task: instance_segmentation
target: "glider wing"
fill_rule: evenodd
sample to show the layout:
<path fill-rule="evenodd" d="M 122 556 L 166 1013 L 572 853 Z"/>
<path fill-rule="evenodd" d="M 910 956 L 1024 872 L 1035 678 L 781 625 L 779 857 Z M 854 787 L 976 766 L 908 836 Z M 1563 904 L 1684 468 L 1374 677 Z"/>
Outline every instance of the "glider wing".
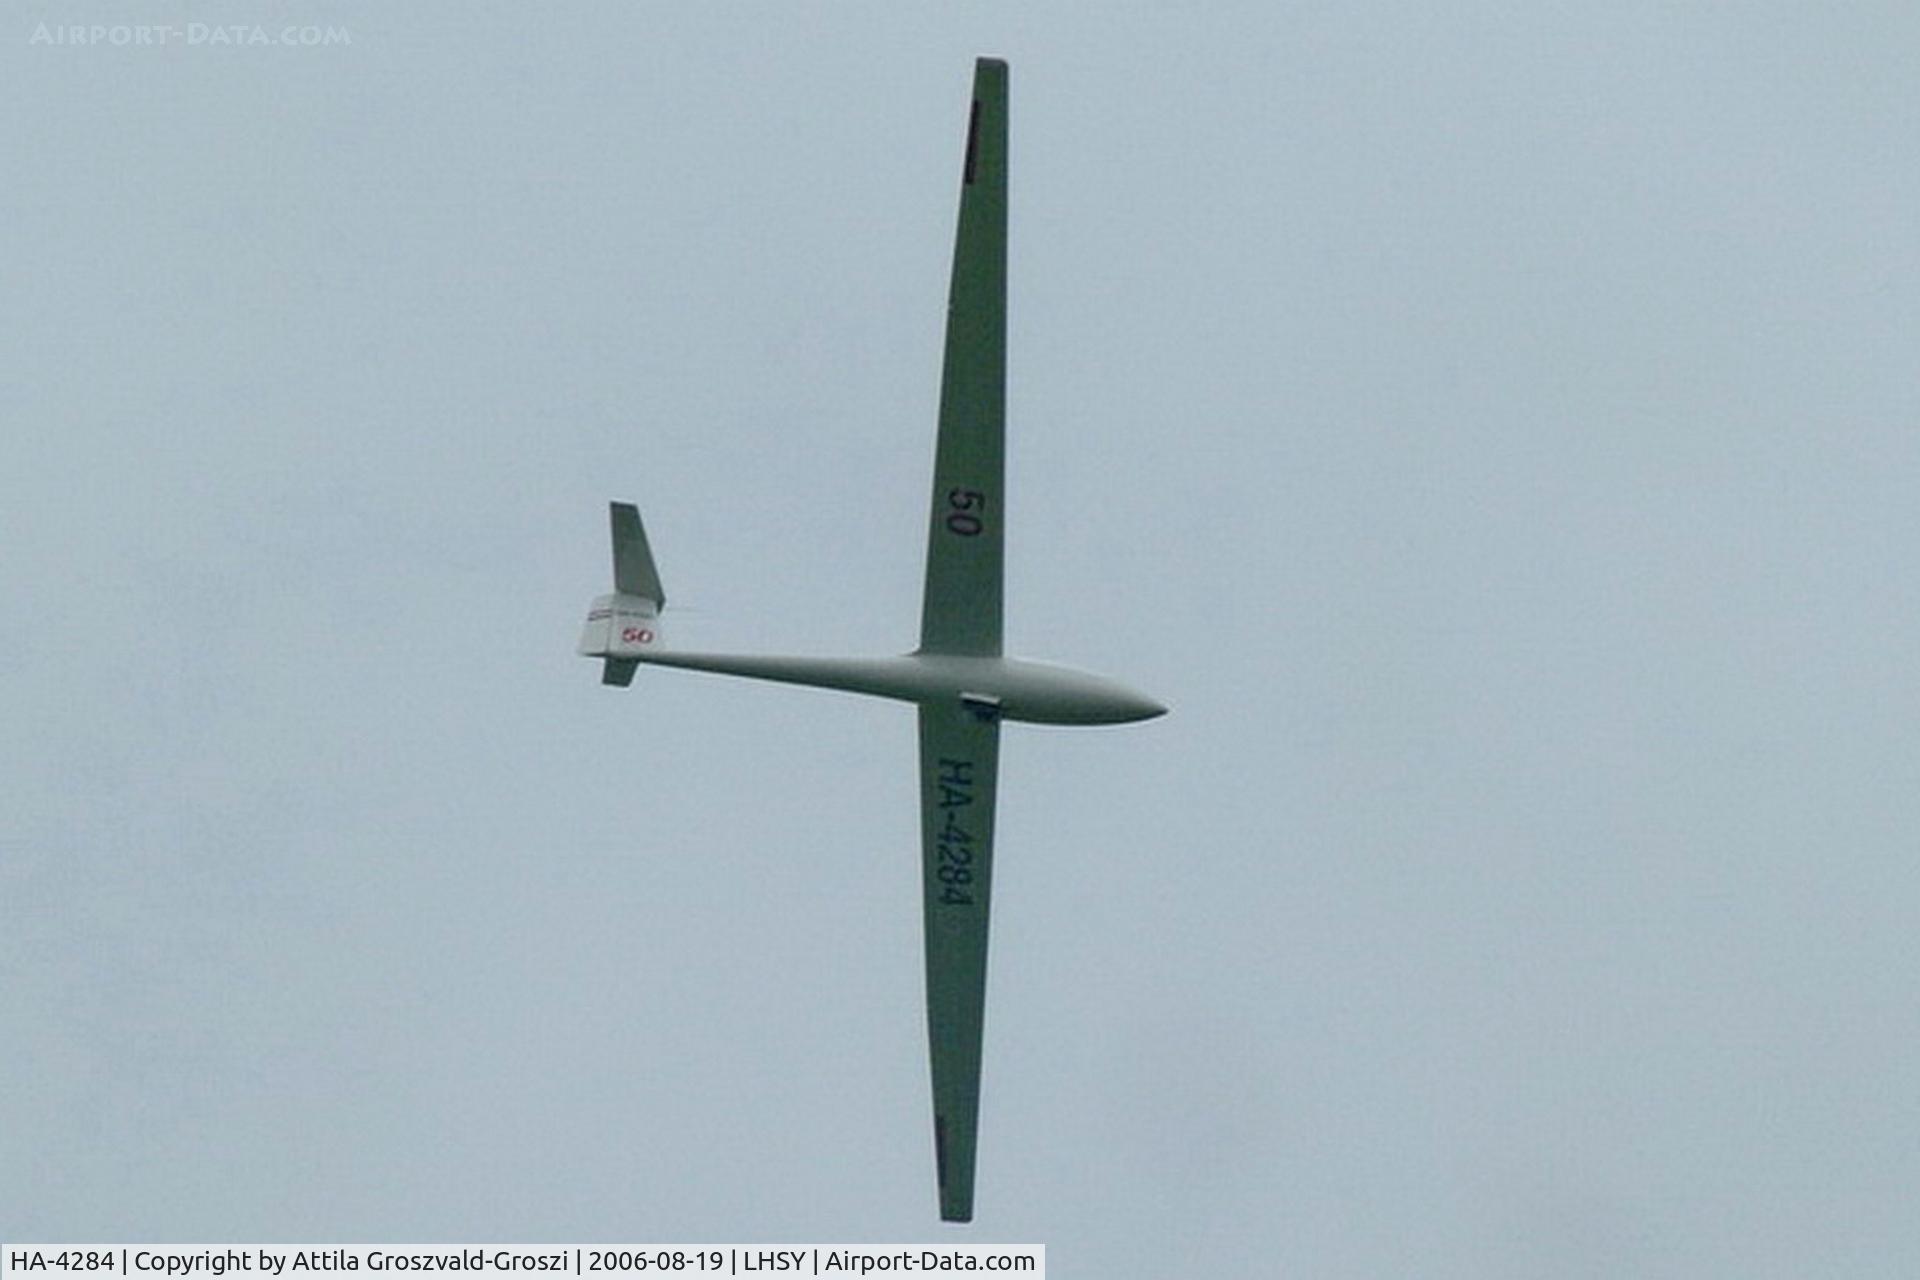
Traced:
<path fill-rule="evenodd" d="M 920 773 L 922 803 L 924 920 L 928 1019 L 939 1193 L 943 1221 L 971 1221 L 979 1095 L 999 722 L 989 710 L 957 702 L 922 704 L 919 709 Z"/>
<path fill-rule="evenodd" d="M 1003 61 L 980 58 L 976 64 L 948 310 L 920 648 L 928 652 L 993 655 L 1001 653 L 1008 157 L 1008 71 Z"/>

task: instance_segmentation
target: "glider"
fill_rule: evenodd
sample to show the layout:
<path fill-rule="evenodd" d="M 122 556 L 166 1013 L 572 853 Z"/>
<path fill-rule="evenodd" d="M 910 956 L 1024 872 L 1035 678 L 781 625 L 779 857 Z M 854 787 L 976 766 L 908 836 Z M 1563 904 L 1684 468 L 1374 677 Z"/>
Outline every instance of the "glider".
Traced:
<path fill-rule="evenodd" d="M 687 652 L 662 647 L 660 621 L 665 597 L 638 510 L 628 503 L 610 504 L 615 592 L 593 601 L 578 652 L 603 659 L 603 683 L 627 687 L 641 663 L 815 686 L 907 701 L 918 706 L 927 1006 L 940 1212 L 945 1221 L 970 1222 L 972 1214 L 999 730 L 1003 720 L 1055 724 L 1112 724 L 1159 717 L 1167 708 L 1117 682 L 1073 669 L 1002 657 L 1003 480 L 1008 147 L 1008 71 L 1002 60 L 976 61 L 950 292 L 919 648 L 900 657 L 846 658 Z"/>

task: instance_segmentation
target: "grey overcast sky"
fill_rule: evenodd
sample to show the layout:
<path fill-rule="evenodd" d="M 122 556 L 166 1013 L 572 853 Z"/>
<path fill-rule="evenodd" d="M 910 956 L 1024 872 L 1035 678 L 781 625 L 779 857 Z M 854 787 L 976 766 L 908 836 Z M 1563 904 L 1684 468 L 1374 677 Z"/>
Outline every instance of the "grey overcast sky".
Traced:
<path fill-rule="evenodd" d="M 13 0 L 0 33 L 0 1238 L 230 1240 L 1043 1240 L 1060 1276 L 1785 1277 L 1920 1274 L 1920 569 L 1919 8 L 1904 4 L 920 5 Z M 976 54 L 1009 58 L 1013 84 L 1008 633 L 1011 650 L 1113 674 L 1171 704 L 1168 718 L 1119 730 L 1008 729 L 1004 749 L 977 1224 L 937 1223 L 922 1002 L 912 714 L 897 704 L 660 670 L 616 693 L 572 649 L 585 604 L 608 583 L 605 502 L 642 504 L 683 644 L 888 653 L 913 643 L 966 96 Z M 351 44 L 310 49 L 187 43 L 194 22 L 342 27 Z M 177 25 L 168 48 L 35 43 L 40 21 Z"/>

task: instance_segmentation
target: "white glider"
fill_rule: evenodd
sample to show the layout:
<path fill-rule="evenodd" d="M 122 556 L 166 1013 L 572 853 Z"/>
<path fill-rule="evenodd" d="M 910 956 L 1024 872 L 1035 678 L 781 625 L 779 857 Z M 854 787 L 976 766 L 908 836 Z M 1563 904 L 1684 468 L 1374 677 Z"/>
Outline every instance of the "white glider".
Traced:
<path fill-rule="evenodd" d="M 1165 706 L 1114 681 L 1073 669 L 1001 656 L 1002 612 L 1008 77 L 1005 62 L 981 58 L 976 65 L 949 303 L 920 646 L 900 657 L 844 658 L 685 652 L 661 647 L 660 614 L 666 601 L 637 508 L 611 504 L 615 592 L 593 601 L 578 652 L 603 659 L 603 683 L 626 687 L 642 663 L 824 687 L 911 702 L 918 706 L 928 1020 L 941 1217 L 970 1222 L 972 1213 L 999 725 L 1004 720 L 1066 725 L 1123 723 L 1162 715 Z"/>

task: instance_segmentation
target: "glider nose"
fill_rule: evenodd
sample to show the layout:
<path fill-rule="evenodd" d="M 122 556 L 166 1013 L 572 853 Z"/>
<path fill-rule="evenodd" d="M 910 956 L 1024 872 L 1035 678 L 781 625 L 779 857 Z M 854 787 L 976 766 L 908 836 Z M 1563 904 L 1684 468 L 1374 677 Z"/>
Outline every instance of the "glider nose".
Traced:
<path fill-rule="evenodd" d="M 1126 690 L 1118 700 L 1116 710 L 1120 713 L 1117 718 L 1121 722 L 1143 721 L 1161 716 L 1167 713 L 1168 709 L 1165 705 L 1150 697 L 1132 690 Z"/>
<path fill-rule="evenodd" d="M 1109 681 L 1105 683 L 1105 714 L 1098 718 L 1110 723 L 1127 723 L 1152 719 L 1166 714 L 1168 708 L 1157 700 L 1125 685 Z"/>

